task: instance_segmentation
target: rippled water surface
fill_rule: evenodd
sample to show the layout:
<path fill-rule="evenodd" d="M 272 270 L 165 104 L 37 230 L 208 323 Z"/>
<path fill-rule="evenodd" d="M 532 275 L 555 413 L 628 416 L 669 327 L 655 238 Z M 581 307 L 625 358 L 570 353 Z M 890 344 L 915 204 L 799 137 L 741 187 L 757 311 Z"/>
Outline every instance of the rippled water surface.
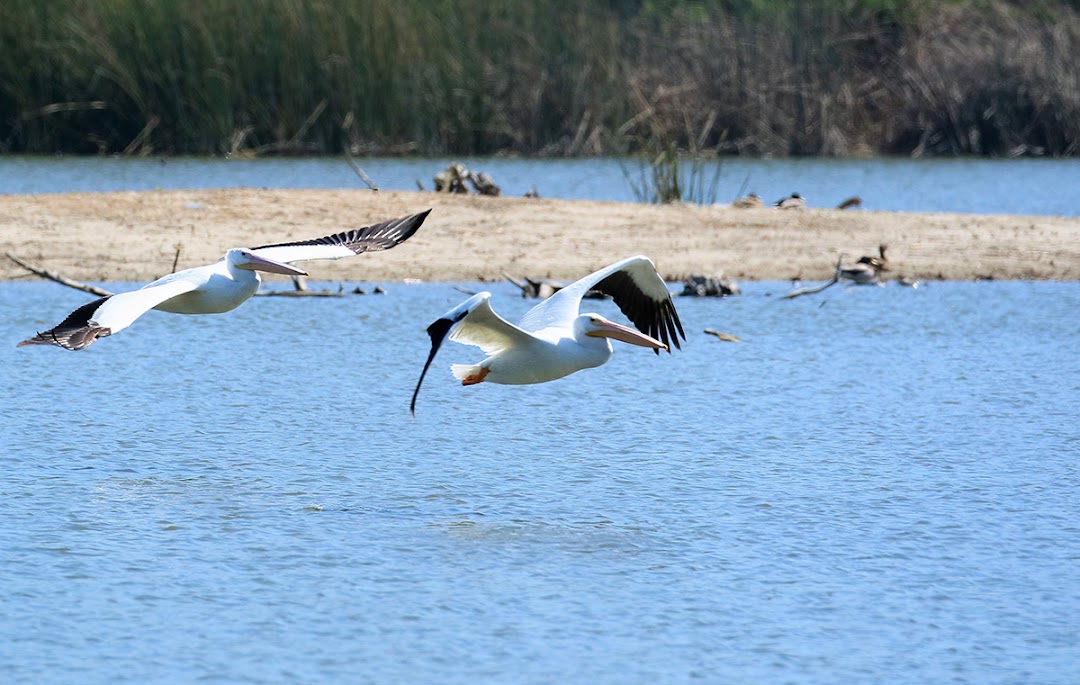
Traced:
<path fill-rule="evenodd" d="M 695 174 L 688 164 L 684 169 L 684 183 L 700 182 L 704 189 L 691 199 L 697 202 L 729 202 L 747 192 L 755 192 L 769 203 L 799 191 L 812 207 L 830 208 L 855 195 L 861 198 L 865 209 L 894 211 L 992 213 L 1078 216 L 1080 212 L 1076 188 L 1080 182 L 1080 159 L 830 159 L 796 158 L 792 159 L 726 159 Z M 27 157 L 0 156 L 0 193 L 28 193 L 242 187 L 301 188 L 366 188 L 342 158 L 268 158 L 248 160 L 201 158 Z M 506 195 L 522 195 L 535 187 L 542 197 L 624 201 L 638 200 L 629 179 L 642 183 L 642 166 L 638 161 L 607 158 L 547 159 L 484 158 L 463 160 L 469 168 L 490 173 Z M 389 190 L 415 190 L 418 183 L 431 190 L 433 176 L 457 159 L 419 158 L 363 158 L 358 161 L 379 187 Z"/>
<path fill-rule="evenodd" d="M 1080 597 L 1080 284 L 1010 282 L 847 289 L 781 302 L 787 284 L 749 283 L 739 299 L 677 300 L 690 340 L 671 357 L 623 346 L 608 365 L 538 387 L 456 386 L 446 365 L 480 358 L 473 349 L 447 343 L 426 382 L 414 421 L 408 400 L 428 347 L 424 325 L 465 296 L 444 284 L 390 285 L 388 295 L 321 299 L 257 298 L 225 316 L 186 317 L 152 312 L 128 329 L 81 352 L 14 346 L 90 298 L 50 283 L 1 283 L 0 406 L 0 658 L 7 682 L 438 683 L 1073 683 L 1078 673 Z M 529 306 L 503 284 L 492 284 L 497 308 L 514 315 Z M 707 327 L 744 339 L 728 344 L 701 333 Z"/>

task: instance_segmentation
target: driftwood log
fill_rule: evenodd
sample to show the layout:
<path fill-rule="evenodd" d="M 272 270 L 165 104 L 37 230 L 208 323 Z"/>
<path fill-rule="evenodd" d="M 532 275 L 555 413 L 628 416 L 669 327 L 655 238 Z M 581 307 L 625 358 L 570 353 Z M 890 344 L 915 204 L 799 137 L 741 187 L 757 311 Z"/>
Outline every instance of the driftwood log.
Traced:
<path fill-rule="evenodd" d="M 469 171 L 462 163 L 453 163 L 434 177 L 435 192 L 444 192 L 466 194 L 470 192 L 467 184 L 471 184 L 477 194 L 492 196 L 497 196 L 501 195 L 501 189 L 494 182 L 491 176 L 484 172 Z"/>
<path fill-rule="evenodd" d="M 466 167 L 460 163 L 454 163 L 449 166 L 444 171 L 437 173 L 433 180 L 435 188 L 435 192 L 443 192 L 463 194 L 467 194 L 469 191 L 466 183 L 468 179 L 469 173 Z"/>
<path fill-rule="evenodd" d="M 737 283 L 723 276 L 707 276 L 694 274 L 684 280 L 681 296 L 692 297 L 723 297 L 742 294 Z"/>
<path fill-rule="evenodd" d="M 521 290 L 521 297 L 528 299 L 547 299 L 567 285 L 563 283 L 548 279 L 536 280 L 527 277 L 523 280 L 519 280 L 503 272 L 503 277 Z M 583 299 L 608 299 L 609 296 L 600 291 L 590 290 L 584 295 Z"/>

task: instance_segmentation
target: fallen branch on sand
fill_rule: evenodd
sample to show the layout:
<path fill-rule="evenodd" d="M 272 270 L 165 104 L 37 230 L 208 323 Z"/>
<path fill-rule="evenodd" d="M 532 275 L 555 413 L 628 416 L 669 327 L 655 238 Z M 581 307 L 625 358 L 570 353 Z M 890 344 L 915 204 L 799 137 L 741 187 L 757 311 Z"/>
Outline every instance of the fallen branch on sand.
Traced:
<path fill-rule="evenodd" d="M 379 188 L 360 166 L 354 160 L 347 145 L 344 150 L 346 161 L 359 178 L 374 192 L 378 192 Z"/>
<path fill-rule="evenodd" d="M 109 290 L 70 279 L 58 273 L 48 270 L 25 261 L 9 252 L 5 255 L 20 266 L 29 271 L 41 277 L 71 288 L 92 294 L 101 297 L 108 297 L 115 294 Z M 308 290 L 304 279 L 293 277 L 294 290 L 270 291 L 257 291 L 256 296 L 318 297 L 344 297 L 344 287 L 340 285 L 338 291 L 324 290 Z M 363 294 L 358 288 L 352 292 Z M 380 288 L 376 288 L 376 292 L 383 292 Z M 174 260 L 173 271 L 176 265 Z M 179 256 L 179 248 L 176 255 Z"/>
<path fill-rule="evenodd" d="M 20 266 L 41 277 L 69 287 L 102 297 L 107 297 L 115 294 L 108 290 L 69 279 L 59 274 L 31 264 L 8 252 L 6 256 Z"/>

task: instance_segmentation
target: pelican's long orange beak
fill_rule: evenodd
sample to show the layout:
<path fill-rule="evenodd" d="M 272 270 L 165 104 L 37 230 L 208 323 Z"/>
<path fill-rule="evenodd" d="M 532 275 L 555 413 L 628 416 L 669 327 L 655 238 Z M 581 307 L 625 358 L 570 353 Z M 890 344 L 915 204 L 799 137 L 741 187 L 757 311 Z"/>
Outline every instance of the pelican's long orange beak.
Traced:
<path fill-rule="evenodd" d="M 647 348 L 668 350 L 668 346 L 662 342 L 651 337 L 637 330 L 597 316 L 594 321 L 595 329 L 585 332 L 588 337 L 604 337 Z"/>
<path fill-rule="evenodd" d="M 244 264 L 238 265 L 246 269 L 288 275 L 298 275 L 302 276 L 307 275 L 306 271 L 286 263 L 280 262 L 256 255 L 252 254 L 247 259 Z"/>

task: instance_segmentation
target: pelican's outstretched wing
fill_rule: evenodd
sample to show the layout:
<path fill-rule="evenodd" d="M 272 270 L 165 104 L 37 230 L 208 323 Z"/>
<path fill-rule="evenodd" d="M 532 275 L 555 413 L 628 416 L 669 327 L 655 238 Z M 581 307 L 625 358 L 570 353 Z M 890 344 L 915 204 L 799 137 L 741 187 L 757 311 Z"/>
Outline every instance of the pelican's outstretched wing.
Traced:
<path fill-rule="evenodd" d="M 261 246 L 249 250 L 256 255 L 276 261 L 288 263 L 299 261 L 337 259 L 367 252 L 390 249 L 405 241 L 414 234 L 430 213 L 430 209 L 420 213 L 375 224 L 365 227 L 310 240 Z"/>
<path fill-rule="evenodd" d="M 565 287 L 527 312 L 519 324 L 524 331 L 536 332 L 552 326 L 564 326 L 579 314 L 581 299 L 590 291 L 595 290 L 610 296 L 638 330 L 667 344 L 669 353 L 671 345 L 680 348 L 679 337 L 685 340 L 685 334 L 666 285 L 651 260 L 643 256 L 636 256 L 601 269 Z"/>
<path fill-rule="evenodd" d="M 528 344 L 536 340 L 533 336 L 502 318 L 490 307 L 490 292 L 479 292 L 449 311 L 430 325 L 427 329 L 432 345 L 429 355 L 415 389 L 409 409 L 415 416 L 415 404 L 423 380 L 438 350 L 448 334 L 451 340 L 461 343 L 478 346 L 489 356 L 509 347 Z"/>
<path fill-rule="evenodd" d="M 81 306 L 55 327 L 22 342 L 18 346 L 43 344 L 54 345 L 70 350 L 80 350 L 92 344 L 96 339 L 113 334 L 129 326 L 141 315 L 165 301 L 198 288 L 198 281 L 188 278 L 173 278 L 169 275 L 137 290 L 104 297 Z"/>

